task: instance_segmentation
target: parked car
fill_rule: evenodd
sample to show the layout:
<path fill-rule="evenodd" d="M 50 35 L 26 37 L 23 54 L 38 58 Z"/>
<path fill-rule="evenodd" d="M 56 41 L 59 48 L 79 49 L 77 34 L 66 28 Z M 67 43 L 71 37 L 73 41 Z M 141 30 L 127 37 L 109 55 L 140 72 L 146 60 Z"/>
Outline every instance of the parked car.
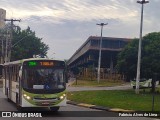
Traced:
<path fill-rule="evenodd" d="M 152 86 L 152 79 L 140 79 L 139 86 L 139 88 L 151 88 Z M 131 81 L 131 85 L 135 90 L 136 86 L 136 79 L 132 80 Z M 159 81 L 156 81 L 155 86 L 159 85 Z"/>

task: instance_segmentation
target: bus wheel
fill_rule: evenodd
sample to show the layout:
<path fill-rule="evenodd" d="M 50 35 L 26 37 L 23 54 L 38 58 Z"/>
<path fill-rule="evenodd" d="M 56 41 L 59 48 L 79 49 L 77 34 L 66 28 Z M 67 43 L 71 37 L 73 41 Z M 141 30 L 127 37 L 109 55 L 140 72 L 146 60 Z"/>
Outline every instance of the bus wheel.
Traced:
<path fill-rule="evenodd" d="M 51 112 L 52 111 L 56 111 L 55 112 L 59 110 L 60 107 L 50 107 Z"/>
<path fill-rule="evenodd" d="M 11 102 L 11 99 L 9 97 L 9 92 L 8 91 L 9 91 L 7 87 L 7 92 L 6 94 L 8 103 L 9 102 Z"/>
<path fill-rule="evenodd" d="M 11 102 L 11 99 L 9 98 L 6 99 L 8 100 L 6 101 Z"/>
<path fill-rule="evenodd" d="M 18 111 L 23 111 L 23 108 L 19 105 L 16 104 L 16 107 Z"/>

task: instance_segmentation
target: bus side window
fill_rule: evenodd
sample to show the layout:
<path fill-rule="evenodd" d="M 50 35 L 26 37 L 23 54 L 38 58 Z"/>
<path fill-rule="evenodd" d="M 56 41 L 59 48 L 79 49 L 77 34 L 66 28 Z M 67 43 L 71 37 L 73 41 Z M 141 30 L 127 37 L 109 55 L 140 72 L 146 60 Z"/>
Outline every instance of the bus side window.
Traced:
<path fill-rule="evenodd" d="M 12 77 L 13 71 L 13 67 L 11 66 L 9 67 L 10 71 L 10 80 L 13 81 L 13 75 Z"/>
<path fill-rule="evenodd" d="M 5 68 L 3 67 L 2 72 L 2 76 L 4 80 L 5 78 Z"/>
<path fill-rule="evenodd" d="M 7 69 L 8 68 L 4 67 L 4 71 L 5 81 L 7 78 Z"/>
<path fill-rule="evenodd" d="M 13 69 L 13 81 L 17 81 L 16 76 L 16 66 L 14 64 Z"/>
<path fill-rule="evenodd" d="M 6 73 L 7 77 L 7 80 L 9 80 L 9 67 L 7 65 L 7 75 Z"/>
<path fill-rule="evenodd" d="M 17 66 L 19 65 L 15 66 L 15 69 L 16 81 L 19 81 L 19 77 L 18 79 L 19 75 L 19 66 Z"/>
<path fill-rule="evenodd" d="M 4 66 L 0 65 L 0 78 L 2 78 L 2 71 L 3 67 Z"/>

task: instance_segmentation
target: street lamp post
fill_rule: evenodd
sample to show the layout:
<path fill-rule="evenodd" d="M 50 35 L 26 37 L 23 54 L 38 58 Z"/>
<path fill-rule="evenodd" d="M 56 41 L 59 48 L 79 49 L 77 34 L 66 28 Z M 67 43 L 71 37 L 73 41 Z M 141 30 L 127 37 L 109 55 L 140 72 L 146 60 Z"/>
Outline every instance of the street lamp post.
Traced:
<path fill-rule="evenodd" d="M 102 36 L 103 26 L 108 24 L 109 23 L 104 24 L 106 23 L 99 23 L 101 24 L 96 24 L 100 26 L 101 26 L 101 36 L 100 43 L 99 54 L 98 65 L 97 76 L 97 80 L 99 84 L 100 78 L 100 74 L 101 60 L 101 55 L 102 41 Z"/>
<path fill-rule="evenodd" d="M 141 0 L 143 1 L 138 1 L 136 2 L 142 5 L 141 10 L 141 16 L 140 29 L 140 36 L 139 41 L 138 54 L 137 70 L 136 83 L 136 91 L 135 89 L 136 94 L 139 94 L 139 86 L 140 76 L 140 72 L 141 58 L 141 49 L 142 39 L 142 35 L 143 21 L 143 6 L 145 3 L 149 3 L 149 1 Z"/>

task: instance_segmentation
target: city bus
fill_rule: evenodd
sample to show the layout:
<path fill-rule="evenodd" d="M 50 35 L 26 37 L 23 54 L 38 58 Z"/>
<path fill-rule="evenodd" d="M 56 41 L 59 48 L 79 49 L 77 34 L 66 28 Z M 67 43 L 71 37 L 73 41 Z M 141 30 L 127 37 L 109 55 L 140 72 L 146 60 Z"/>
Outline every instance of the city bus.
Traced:
<path fill-rule="evenodd" d="M 9 101 L 13 101 L 16 105 L 18 109 L 28 107 L 47 107 L 54 111 L 58 111 L 60 106 L 66 106 L 66 83 L 65 66 L 65 62 L 63 61 L 49 59 L 43 58 L 29 58 L 31 59 L 26 59 L 5 63 L 4 62 L 3 69 L 3 92 L 6 96 L 8 100 Z"/>

